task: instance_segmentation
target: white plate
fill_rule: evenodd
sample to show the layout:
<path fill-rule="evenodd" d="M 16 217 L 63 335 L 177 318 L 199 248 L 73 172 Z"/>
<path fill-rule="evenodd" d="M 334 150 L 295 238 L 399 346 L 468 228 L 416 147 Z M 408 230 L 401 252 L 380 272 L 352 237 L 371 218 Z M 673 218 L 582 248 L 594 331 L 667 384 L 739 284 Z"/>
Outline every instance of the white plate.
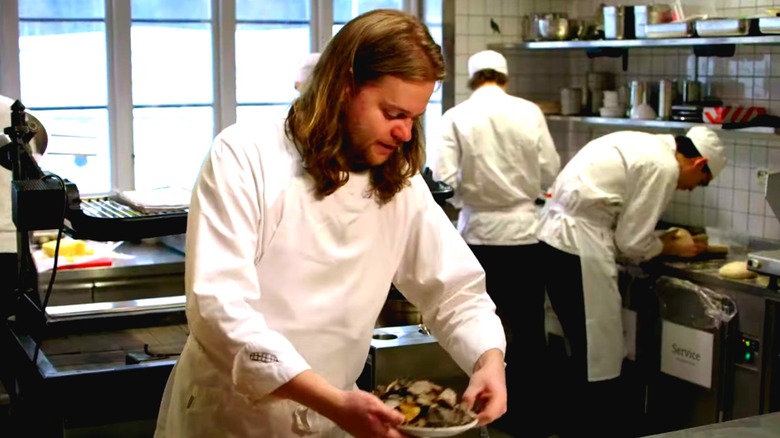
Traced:
<path fill-rule="evenodd" d="M 471 422 L 463 425 L 451 427 L 440 427 L 436 428 L 424 427 L 400 426 L 397 429 L 408 435 L 418 437 L 427 437 L 431 438 L 440 437 L 449 437 L 457 435 L 475 427 L 478 422 L 477 418 Z"/>

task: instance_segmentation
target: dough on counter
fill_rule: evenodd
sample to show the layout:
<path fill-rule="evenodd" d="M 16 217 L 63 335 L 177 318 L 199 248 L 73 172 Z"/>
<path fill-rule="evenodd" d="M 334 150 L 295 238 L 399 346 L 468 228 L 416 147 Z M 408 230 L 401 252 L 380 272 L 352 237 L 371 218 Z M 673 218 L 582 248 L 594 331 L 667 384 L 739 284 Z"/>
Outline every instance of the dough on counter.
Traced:
<path fill-rule="evenodd" d="M 755 278 L 758 274 L 747 269 L 747 261 L 733 261 L 725 264 L 719 268 L 719 275 L 725 278 L 736 279 L 748 279 Z"/>

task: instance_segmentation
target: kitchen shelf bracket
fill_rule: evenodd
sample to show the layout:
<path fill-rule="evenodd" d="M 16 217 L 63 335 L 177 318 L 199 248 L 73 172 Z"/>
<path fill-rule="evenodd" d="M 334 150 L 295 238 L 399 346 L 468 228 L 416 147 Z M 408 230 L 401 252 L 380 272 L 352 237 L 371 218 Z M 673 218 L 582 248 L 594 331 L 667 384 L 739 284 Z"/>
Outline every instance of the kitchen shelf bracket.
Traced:
<path fill-rule="evenodd" d="M 622 58 L 622 70 L 627 72 L 628 66 L 628 51 L 626 48 L 612 47 L 592 47 L 586 49 L 586 53 L 589 58 L 593 58 L 606 57 L 615 58 L 619 57 Z"/>
<path fill-rule="evenodd" d="M 693 46 L 694 55 L 698 57 L 730 57 L 734 56 L 736 49 L 736 44 L 718 44 L 716 45 L 711 45 Z"/>

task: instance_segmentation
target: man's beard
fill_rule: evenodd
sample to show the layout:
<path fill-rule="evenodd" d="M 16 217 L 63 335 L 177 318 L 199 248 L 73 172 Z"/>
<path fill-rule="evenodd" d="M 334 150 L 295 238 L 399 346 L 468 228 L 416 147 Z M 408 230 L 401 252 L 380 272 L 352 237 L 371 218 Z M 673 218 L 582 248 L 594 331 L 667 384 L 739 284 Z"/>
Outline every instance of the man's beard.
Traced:
<path fill-rule="evenodd" d="M 366 170 L 372 167 L 369 163 L 367 157 L 367 149 L 362 149 L 350 143 L 346 143 L 344 148 L 345 152 L 345 157 L 349 166 L 350 171 L 357 172 Z"/>

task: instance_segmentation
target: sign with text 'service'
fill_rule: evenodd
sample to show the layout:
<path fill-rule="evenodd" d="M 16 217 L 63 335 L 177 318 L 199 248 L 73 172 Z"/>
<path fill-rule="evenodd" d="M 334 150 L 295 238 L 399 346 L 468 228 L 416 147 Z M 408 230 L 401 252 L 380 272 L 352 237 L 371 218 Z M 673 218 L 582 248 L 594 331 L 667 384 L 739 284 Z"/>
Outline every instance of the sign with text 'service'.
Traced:
<path fill-rule="evenodd" d="M 661 371 L 665 373 L 707 388 L 711 388 L 713 359 L 714 337 L 712 333 L 691 328 L 664 320 L 662 327 L 661 360 Z"/>

